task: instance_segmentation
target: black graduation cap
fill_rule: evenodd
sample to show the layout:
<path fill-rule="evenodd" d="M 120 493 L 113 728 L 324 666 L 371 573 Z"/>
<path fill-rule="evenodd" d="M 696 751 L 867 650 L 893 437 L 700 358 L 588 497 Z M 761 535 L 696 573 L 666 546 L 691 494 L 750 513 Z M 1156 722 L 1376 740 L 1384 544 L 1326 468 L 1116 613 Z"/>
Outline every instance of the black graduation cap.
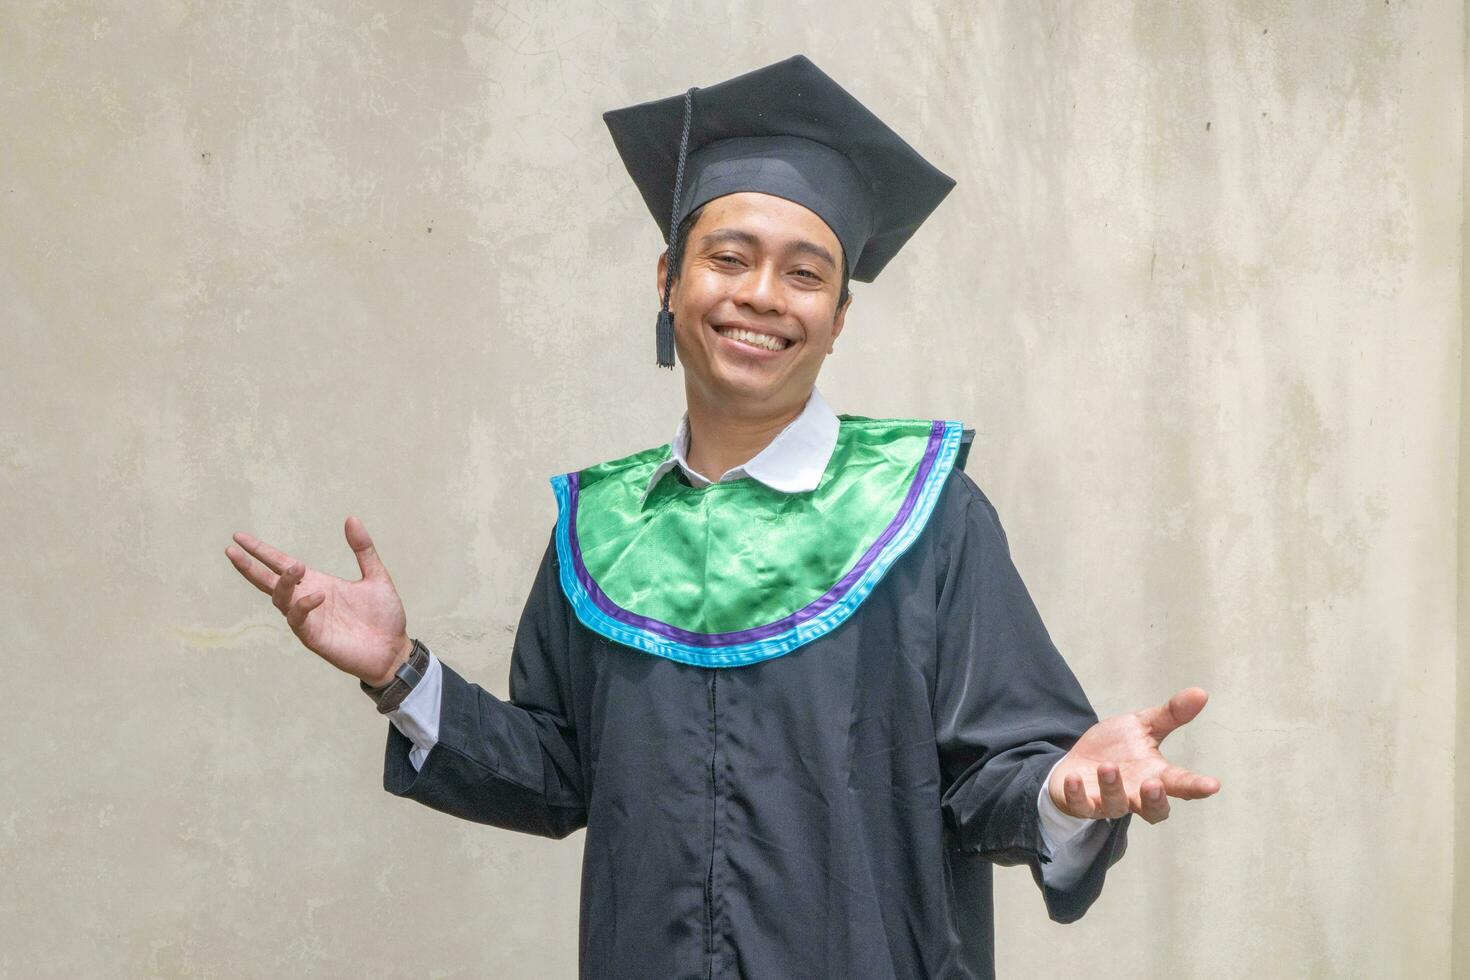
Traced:
<path fill-rule="evenodd" d="M 850 278 L 870 283 L 955 185 L 954 180 L 935 168 L 876 116 L 804 56 L 798 55 L 706 88 L 693 88 L 684 94 L 606 112 L 603 116 L 621 157 L 669 245 L 683 217 L 712 199 L 741 191 L 759 191 L 800 203 L 823 219 L 841 243 Z M 658 328 L 658 363 L 673 365 L 673 336 L 666 281 Z M 669 255 L 670 279 L 677 256 Z"/>

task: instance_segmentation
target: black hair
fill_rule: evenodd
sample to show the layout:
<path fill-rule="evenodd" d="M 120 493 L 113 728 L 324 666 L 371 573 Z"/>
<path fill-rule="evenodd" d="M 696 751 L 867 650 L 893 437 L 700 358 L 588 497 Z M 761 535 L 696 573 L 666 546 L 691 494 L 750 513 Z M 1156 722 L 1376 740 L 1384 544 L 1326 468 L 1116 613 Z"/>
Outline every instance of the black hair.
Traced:
<path fill-rule="evenodd" d="M 680 223 L 672 247 L 669 281 L 677 280 L 682 270 L 685 243 L 690 232 L 707 205 L 701 205 L 688 214 Z M 837 307 L 838 312 L 850 301 L 849 281 L 849 273 L 845 259 L 845 254 L 839 254 L 839 262 L 841 273 L 841 283 Z M 843 251 L 839 241 L 839 253 Z"/>

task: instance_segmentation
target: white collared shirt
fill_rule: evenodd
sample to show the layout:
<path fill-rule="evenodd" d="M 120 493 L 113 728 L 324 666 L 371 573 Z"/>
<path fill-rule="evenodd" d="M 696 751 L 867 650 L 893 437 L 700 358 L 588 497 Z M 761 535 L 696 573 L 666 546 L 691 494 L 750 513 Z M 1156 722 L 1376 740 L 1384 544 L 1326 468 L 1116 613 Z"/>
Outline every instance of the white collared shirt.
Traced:
<path fill-rule="evenodd" d="M 809 492 L 817 488 L 835 449 L 840 422 L 819 392 L 814 388 L 802 412 L 751 460 L 722 474 L 718 482 L 749 478 L 785 493 Z M 1105 821 L 1069 816 L 1057 807 L 1047 791 L 1050 771 L 1037 797 L 1042 839 L 1051 859 L 1041 867 L 1044 880 L 1055 888 L 1067 888 L 1081 877 L 1106 840 Z M 408 756 L 415 770 L 419 769 L 438 739 L 442 678 L 439 662 L 432 652 L 423 679 L 387 717 L 414 745 Z M 693 485 L 700 488 L 715 483 L 688 465 L 689 428 L 687 411 L 673 436 L 670 456 L 652 473 L 642 499 L 677 465 Z"/>
<path fill-rule="evenodd" d="M 817 488 L 836 445 L 840 422 L 818 390 L 814 388 L 802 412 L 751 460 L 726 472 L 715 482 L 694 470 L 687 461 L 689 441 L 689 421 L 687 411 L 681 420 L 672 440 L 670 456 L 651 475 L 643 495 L 644 500 L 661 479 L 677 465 L 695 487 L 745 478 L 751 478 L 773 489 L 787 493 L 808 492 Z"/>

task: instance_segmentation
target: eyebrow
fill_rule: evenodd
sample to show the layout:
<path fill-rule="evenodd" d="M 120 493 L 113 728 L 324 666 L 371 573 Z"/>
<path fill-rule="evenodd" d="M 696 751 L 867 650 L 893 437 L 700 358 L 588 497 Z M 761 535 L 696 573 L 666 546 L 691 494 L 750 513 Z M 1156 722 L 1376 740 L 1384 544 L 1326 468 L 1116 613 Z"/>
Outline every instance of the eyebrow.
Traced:
<path fill-rule="evenodd" d="M 754 248 L 761 244 L 759 239 L 752 233 L 737 229 L 719 229 L 703 236 L 699 244 L 702 250 L 722 244 L 730 243 L 739 244 Z M 786 251 L 807 253 L 825 261 L 831 266 L 835 267 L 837 263 L 829 250 L 820 244 L 804 239 L 798 239 L 787 246 Z"/>

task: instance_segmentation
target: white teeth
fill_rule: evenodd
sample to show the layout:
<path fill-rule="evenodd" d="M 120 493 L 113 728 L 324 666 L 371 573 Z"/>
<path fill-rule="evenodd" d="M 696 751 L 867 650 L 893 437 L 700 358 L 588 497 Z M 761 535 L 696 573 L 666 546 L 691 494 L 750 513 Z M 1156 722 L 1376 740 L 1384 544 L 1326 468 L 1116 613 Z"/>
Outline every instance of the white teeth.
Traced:
<path fill-rule="evenodd" d="M 741 328 L 719 328 L 718 331 L 721 335 L 773 351 L 783 350 L 788 344 L 786 340 L 771 335 L 759 333 Z"/>

